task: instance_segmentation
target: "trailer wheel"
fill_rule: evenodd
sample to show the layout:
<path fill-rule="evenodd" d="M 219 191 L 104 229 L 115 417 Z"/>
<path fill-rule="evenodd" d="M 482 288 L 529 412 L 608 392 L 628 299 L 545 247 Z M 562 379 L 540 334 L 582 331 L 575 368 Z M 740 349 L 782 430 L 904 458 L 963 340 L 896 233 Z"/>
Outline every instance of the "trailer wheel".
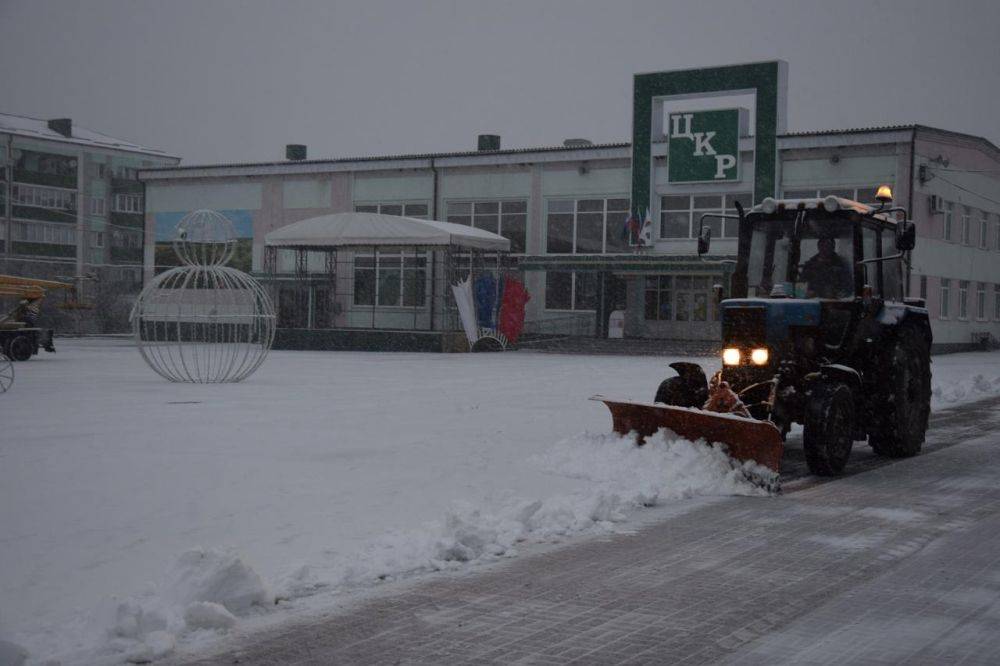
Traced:
<path fill-rule="evenodd" d="M 6 392 L 10 388 L 14 381 L 14 369 L 12 364 L 10 361 L 4 354 L 0 353 L 0 393 Z"/>
<path fill-rule="evenodd" d="M 900 331 L 888 357 L 888 380 L 885 395 L 879 407 L 881 413 L 877 414 L 879 423 L 869 435 L 869 443 L 876 454 L 896 458 L 909 457 L 919 453 L 925 438 L 930 409 L 931 380 L 929 350 L 925 340 L 915 328 L 907 327 Z"/>
<path fill-rule="evenodd" d="M 824 383 L 813 388 L 806 411 L 804 422 L 803 444 L 806 461 L 810 471 L 817 476 L 835 476 L 842 472 L 849 458 L 853 443 L 854 419 L 854 401 L 850 390 L 844 383 Z"/>
<path fill-rule="evenodd" d="M 26 336 L 20 335 L 13 338 L 8 345 L 8 355 L 11 360 L 21 362 L 29 360 L 34 352 L 34 347 L 31 340 Z"/>

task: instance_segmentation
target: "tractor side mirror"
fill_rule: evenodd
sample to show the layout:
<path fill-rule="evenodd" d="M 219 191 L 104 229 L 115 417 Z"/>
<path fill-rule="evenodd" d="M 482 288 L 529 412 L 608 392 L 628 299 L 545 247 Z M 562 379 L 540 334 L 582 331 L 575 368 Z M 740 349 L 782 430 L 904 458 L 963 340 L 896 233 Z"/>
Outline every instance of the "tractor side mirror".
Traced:
<path fill-rule="evenodd" d="M 896 240 L 896 247 L 898 251 L 903 252 L 913 250 L 916 242 L 916 226 L 911 220 L 904 220 L 899 223 Z"/>
<path fill-rule="evenodd" d="M 699 256 L 707 254 L 709 251 L 712 233 L 711 227 L 703 226 L 698 239 L 698 254 Z"/>

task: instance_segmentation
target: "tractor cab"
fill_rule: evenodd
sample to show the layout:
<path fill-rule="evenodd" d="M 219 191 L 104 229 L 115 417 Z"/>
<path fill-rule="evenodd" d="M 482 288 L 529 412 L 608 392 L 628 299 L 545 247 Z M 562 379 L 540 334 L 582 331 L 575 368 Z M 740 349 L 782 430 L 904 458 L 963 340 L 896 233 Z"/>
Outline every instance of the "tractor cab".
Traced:
<path fill-rule="evenodd" d="M 822 199 L 765 200 L 744 216 L 741 210 L 738 260 L 733 283 L 734 297 L 821 299 L 843 300 L 864 297 L 866 289 L 875 290 L 893 300 L 902 300 L 902 258 L 904 252 L 913 249 L 915 242 L 915 228 L 909 220 L 898 221 L 891 215 L 903 209 L 877 209 L 849 200 L 831 196 Z M 887 187 L 883 197 L 891 197 Z M 706 247 L 710 237 L 701 242 Z"/>

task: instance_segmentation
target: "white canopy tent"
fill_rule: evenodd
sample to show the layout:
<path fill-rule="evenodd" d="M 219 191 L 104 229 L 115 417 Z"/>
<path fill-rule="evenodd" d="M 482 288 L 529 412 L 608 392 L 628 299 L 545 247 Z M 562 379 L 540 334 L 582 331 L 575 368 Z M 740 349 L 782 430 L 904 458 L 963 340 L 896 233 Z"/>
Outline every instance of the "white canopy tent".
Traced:
<path fill-rule="evenodd" d="M 389 331 L 455 331 L 471 328 L 468 321 L 460 321 L 451 284 L 467 283 L 487 273 L 493 275 L 492 288 L 498 303 L 500 277 L 515 266 L 509 256 L 511 241 L 495 233 L 454 223 L 363 212 L 345 212 L 310 218 L 283 227 L 265 235 L 262 278 L 273 286 L 278 304 L 278 329 L 363 329 Z"/>
<path fill-rule="evenodd" d="M 376 247 L 381 246 L 408 246 L 412 247 L 449 246 L 495 252 L 509 252 L 511 241 L 501 236 L 487 231 L 453 223 L 363 212 L 345 212 L 311 218 L 294 223 L 267 234 L 265 238 L 266 246 L 290 248 Z"/>

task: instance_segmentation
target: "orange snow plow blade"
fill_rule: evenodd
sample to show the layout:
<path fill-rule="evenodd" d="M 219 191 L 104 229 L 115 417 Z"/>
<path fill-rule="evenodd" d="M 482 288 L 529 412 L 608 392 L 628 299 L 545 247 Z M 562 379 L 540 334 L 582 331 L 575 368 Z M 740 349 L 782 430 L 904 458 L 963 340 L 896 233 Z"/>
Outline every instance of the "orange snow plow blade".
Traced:
<path fill-rule="evenodd" d="M 610 400 L 600 396 L 595 396 L 590 399 L 603 402 L 612 413 L 614 432 L 625 435 L 634 431 L 638 436 L 637 441 L 641 444 L 646 437 L 655 433 L 661 428 L 667 428 L 681 437 L 693 441 L 700 439 L 725 445 L 730 456 L 742 462 L 752 460 L 779 473 L 783 447 L 783 440 L 780 432 L 772 423 L 751 418 L 693 408 L 627 401 Z"/>

